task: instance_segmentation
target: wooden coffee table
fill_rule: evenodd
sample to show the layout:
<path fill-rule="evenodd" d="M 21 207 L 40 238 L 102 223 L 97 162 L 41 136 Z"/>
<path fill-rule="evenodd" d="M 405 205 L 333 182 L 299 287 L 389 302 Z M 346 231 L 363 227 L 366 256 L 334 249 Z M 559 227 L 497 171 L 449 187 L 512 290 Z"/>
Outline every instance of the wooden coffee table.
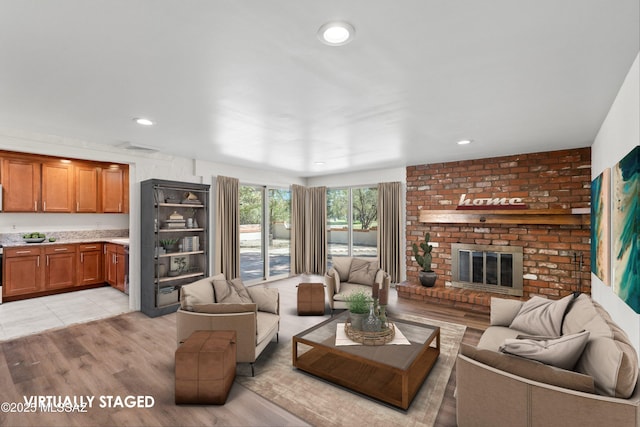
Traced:
<path fill-rule="evenodd" d="M 346 311 L 294 336 L 292 344 L 292 353 L 293 365 L 299 369 L 336 384 L 406 410 L 415 396 L 438 358 L 440 351 L 440 328 L 399 319 L 389 318 L 411 343 L 410 345 L 393 345 L 371 346 L 365 345 L 335 346 L 337 324 L 345 322 L 349 315 Z"/>

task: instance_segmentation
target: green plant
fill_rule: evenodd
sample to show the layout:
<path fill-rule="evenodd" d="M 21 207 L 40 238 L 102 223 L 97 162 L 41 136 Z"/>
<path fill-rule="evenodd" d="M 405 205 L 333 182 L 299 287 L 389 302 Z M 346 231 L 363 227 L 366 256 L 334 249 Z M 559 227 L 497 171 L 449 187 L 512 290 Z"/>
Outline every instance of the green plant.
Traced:
<path fill-rule="evenodd" d="M 362 291 L 357 291 L 349 294 L 346 298 L 346 303 L 350 312 L 356 314 L 365 314 L 369 312 L 369 307 L 371 302 L 371 298 L 366 292 Z"/>
<path fill-rule="evenodd" d="M 166 249 L 167 249 L 175 245 L 178 241 L 178 239 L 162 239 L 161 241 L 160 239 L 160 244 Z"/>
<path fill-rule="evenodd" d="M 433 247 L 429 242 L 430 238 L 430 234 L 428 231 L 425 235 L 424 242 L 419 243 L 422 250 L 422 254 L 421 255 L 417 244 L 413 243 L 412 245 L 414 257 L 416 261 L 422 269 L 422 271 L 429 272 L 433 271 L 431 267 L 432 259 L 432 254 L 431 254 Z"/>

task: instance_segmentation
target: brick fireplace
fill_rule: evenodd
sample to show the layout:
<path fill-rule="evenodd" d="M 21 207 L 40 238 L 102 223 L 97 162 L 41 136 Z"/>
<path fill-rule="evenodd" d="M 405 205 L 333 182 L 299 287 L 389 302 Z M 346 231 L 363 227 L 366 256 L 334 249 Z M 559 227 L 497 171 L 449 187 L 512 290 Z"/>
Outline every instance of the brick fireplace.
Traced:
<path fill-rule="evenodd" d="M 457 243 L 479 245 L 520 246 L 523 252 L 523 297 L 509 296 L 526 300 L 535 295 L 556 299 L 579 289 L 586 293 L 590 293 L 590 230 L 588 209 L 590 205 L 591 165 L 591 148 L 583 148 L 463 161 L 411 166 L 407 167 L 407 236 L 406 260 L 407 281 L 397 285 L 399 297 L 447 304 L 469 310 L 488 312 L 491 296 L 505 296 L 472 289 L 462 289 L 452 286 L 452 260 L 451 245 Z M 439 276 L 434 288 L 424 288 L 419 284 L 418 275 L 419 268 L 413 258 L 411 244 L 422 240 L 426 232 L 430 232 L 433 249 L 433 268 Z M 497 205 L 488 210 L 455 210 L 463 194 L 465 199 L 490 199 L 501 200 L 520 199 L 527 209 L 518 211 Z"/>

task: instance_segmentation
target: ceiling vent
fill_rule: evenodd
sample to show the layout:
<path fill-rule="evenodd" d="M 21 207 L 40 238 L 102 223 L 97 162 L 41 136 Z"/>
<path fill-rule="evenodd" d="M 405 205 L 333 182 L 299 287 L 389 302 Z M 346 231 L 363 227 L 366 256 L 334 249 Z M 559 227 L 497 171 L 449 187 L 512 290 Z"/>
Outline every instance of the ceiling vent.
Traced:
<path fill-rule="evenodd" d="M 118 145 L 119 148 L 122 148 L 130 151 L 134 151 L 142 153 L 155 153 L 159 151 L 158 149 L 146 146 L 132 144 L 131 142 L 125 142 L 123 143 Z"/>

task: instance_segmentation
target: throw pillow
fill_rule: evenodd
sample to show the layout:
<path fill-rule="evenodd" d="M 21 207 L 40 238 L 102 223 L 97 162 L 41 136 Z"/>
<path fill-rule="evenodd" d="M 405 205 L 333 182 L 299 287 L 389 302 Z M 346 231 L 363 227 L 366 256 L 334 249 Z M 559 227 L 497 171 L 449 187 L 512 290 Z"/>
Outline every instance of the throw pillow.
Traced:
<path fill-rule="evenodd" d="M 524 303 L 519 300 L 501 298 L 491 297 L 490 320 L 490 326 L 508 326 L 512 323 Z"/>
<path fill-rule="evenodd" d="M 591 333 L 589 341 L 576 367 L 576 371 L 593 376 L 598 394 L 621 398 L 630 398 L 636 386 L 639 371 L 637 354 L 632 343 L 624 332 L 617 324 L 613 322 L 609 314 L 596 302 L 587 295 L 581 294 L 572 305 L 565 319 L 565 329 L 569 332 L 577 329 L 580 325 Z"/>
<path fill-rule="evenodd" d="M 232 303 L 236 304 L 245 303 L 252 303 L 251 298 L 246 290 L 240 279 L 235 279 L 230 281 L 224 280 L 214 280 L 213 285 L 215 292 L 216 303 Z M 237 291 L 240 287 L 241 292 Z"/>
<path fill-rule="evenodd" d="M 373 261 L 366 260 L 355 258 L 353 258 L 349 273 L 348 282 L 365 285 L 372 286 L 375 280 L 376 274 L 378 270 L 377 260 Z"/>
<path fill-rule="evenodd" d="M 332 268 L 339 274 L 340 281 L 345 282 L 348 280 L 350 270 L 352 261 L 352 257 L 344 257 L 334 256 L 331 260 L 332 264 Z"/>
<path fill-rule="evenodd" d="M 259 287 L 254 286 L 247 288 L 250 296 L 257 306 L 258 311 L 268 312 L 271 313 L 278 314 L 279 294 L 278 289 L 273 288 Z"/>
<path fill-rule="evenodd" d="M 512 322 L 509 327 L 531 335 L 552 336 L 558 337 L 562 335 L 562 323 L 567 308 L 574 298 L 571 294 L 559 300 L 551 300 L 536 296 L 525 302 Z"/>
<path fill-rule="evenodd" d="M 246 303 L 252 303 L 253 301 L 247 290 L 248 289 L 243 283 L 241 278 L 235 278 L 228 282 L 235 288 L 235 289 L 243 302 Z"/>
<path fill-rule="evenodd" d="M 212 285 L 211 278 L 205 278 L 181 287 L 180 295 L 181 295 L 181 309 L 192 311 L 194 305 L 201 304 L 206 304 L 215 302 L 214 295 L 214 290 Z"/>
<path fill-rule="evenodd" d="M 564 369 L 569 370 L 573 369 L 581 355 L 587 343 L 589 336 L 589 331 L 583 331 L 576 334 L 562 336 L 558 338 L 549 340 L 525 339 L 507 339 L 500 348 L 501 352 L 515 355 L 534 360 Z"/>
<path fill-rule="evenodd" d="M 560 387 L 587 393 L 595 393 L 594 380 L 590 376 L 544 364 L 537 361 L 494 351 L 479 349 L 461 342 L 460 349 L 461 354 L 489 366 L 511 374 L 516 375 L 531 380 Z"/>

